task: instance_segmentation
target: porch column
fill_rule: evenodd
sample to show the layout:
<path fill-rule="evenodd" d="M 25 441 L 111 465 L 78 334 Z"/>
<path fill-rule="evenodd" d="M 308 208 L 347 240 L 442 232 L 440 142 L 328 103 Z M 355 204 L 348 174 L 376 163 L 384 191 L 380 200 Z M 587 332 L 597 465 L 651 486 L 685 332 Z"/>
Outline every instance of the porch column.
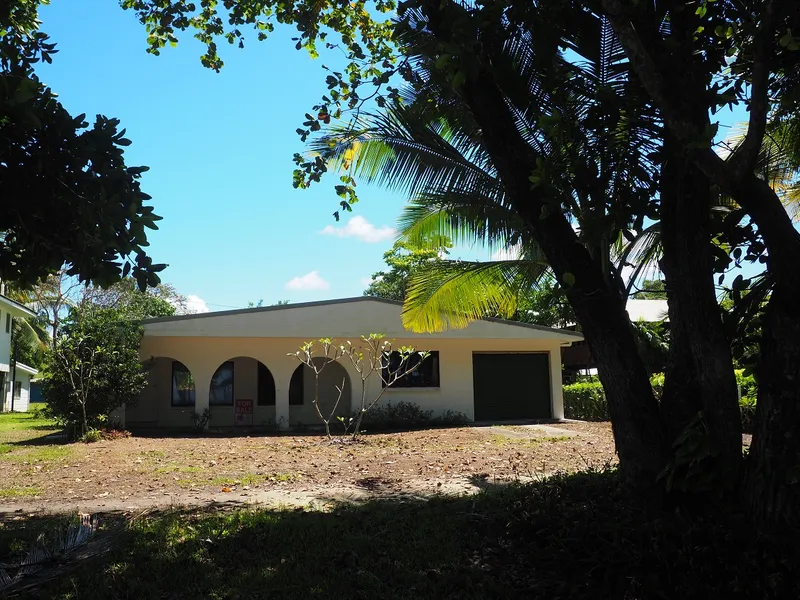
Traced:
<path fill-rule="evenodd" d="M 551 392 L 551 406 L 552 418 L 559 420 L 564 419 L 563 394 L 562 376 L 561 349 L 559 346 L 549 351 L 550 374 Z"/>
<path fill-rule="evenodd" d="M 210 403 L 209 395 L 210 389 L 210 378 L 204 377 L 195 377 L 195 404 L 194 411 L 199 414 L 201 414 L 209 407 Z"/>

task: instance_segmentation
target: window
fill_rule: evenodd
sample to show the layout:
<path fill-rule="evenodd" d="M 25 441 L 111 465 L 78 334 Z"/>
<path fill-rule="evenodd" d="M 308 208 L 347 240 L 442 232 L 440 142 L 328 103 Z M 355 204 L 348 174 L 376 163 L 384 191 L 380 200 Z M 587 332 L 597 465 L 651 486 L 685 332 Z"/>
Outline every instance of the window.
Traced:
<path fill-rule="evenodd" d="M 262 406 L 274 406 L 276 399 L 274 379 L 268 368 L 263 364 L 259 362 L 258 363 L 257 377 L 258 393 L 257 405 Z"/>
<path fill-rule="evenodd" d="M 384 387 L 386 381 L 388 381 L 397 373 L 409 372 L 391 385 L 392 388 L 440 387 L 439 372 L 439 351 L 431 351 L 424 359 L 417 353 L 410 355 L 404 362 L 399 352 L 395 351 L 390 354 L 388 364 L 383 371 Z"/>
<path fill-rule="evenodd" d="M 172 406 L 185 407 L 195 405 L 195 387 L 192 375 L 188 369 L 180 361 L 173 361 L 172 366 L 172 385 L 171 402 Z"/>
<path fill-rule="evenodd" d="M 304 365 L 300 365 L 295 370 L 290 381 L 289 398 L 289 405 L 303 405 L 304 401 L 304 372 L 306 368 Z"/>
<path fill-rule="evenodd" d="M 218 406 L 233 405 L 234 393 L 234 363 L 231 361 L 227 361 L 218 368 L 212 377 L 210 386 L 209 397 L 209 404 Z"/>
<path fill-rule="evenodd" d="M 6 323 L 5 327 L 6 333 L 10 333 L 11 327 L 11 317 L 10 313 L 6 313 Z"/>
<path fill-rule="evenodd" d="M 14 383 L 14 387 L 13 398 L 17 400 L 21 398 L 21 391 L 22 387 L 20 381 L 15 381 Z"/>

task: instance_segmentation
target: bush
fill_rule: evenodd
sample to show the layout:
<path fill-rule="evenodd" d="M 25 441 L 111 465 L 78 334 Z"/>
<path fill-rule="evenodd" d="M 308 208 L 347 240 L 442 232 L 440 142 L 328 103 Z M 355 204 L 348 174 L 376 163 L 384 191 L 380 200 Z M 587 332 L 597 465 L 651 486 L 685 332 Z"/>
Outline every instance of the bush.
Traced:
<path fill-rule="evenodd" d="M 566 418 L 590 421 L 604 421 L 610 418 L 603 388 L 598 379 L 571 384 L 563 386 L 564 412 Z M 745 375 L 743 370 L 735 371 L 737 383 L 741 392 L 741 397 L 739 402 L 743 432 L 752 433 L 755 422 L 755 413 L 757 393 L 757 383 L 752 375 Z M 663 392 L 664 380 L 664 373 L 658 373 L 651 376 L 650 381 L 656 398 L 660 399 Z"/>
<path fill-rule="evenodd" d="M 131 437 L 131 432 L 122 429 L 114 428 L 105 428 L 99 431 L 101 438 L 109 441 Z"/>
<path fill-rule="evenodd" d="M 565 418 L 589 421 L 604 421 L 609 419 L 607 404 L 602 386 L 599 382 L 584 382 L 567 385 L 563 387 L 564 405 Z"/>
<path fill-rule="evenodd" d="M 82 306 L 72 310 L 55 347 L 48 352 L 47 377 L 44 381 L 43 392 L 47 400 L 47 411 L 75 437 L 108 425 L 108 415 L 123 404 L 134 405 L 147 383 L 147 370 L 140 361 L 139 348 L 142 332 L 141 326 L 129 319 L 125 312 L 117 309 Z"/>
<path fill-rule="evenodd" d="M 375 406 L 365 414 L 362 423 L 362 430 L 370 432 L 393 430 L 405 430 L 429 427 L 445 427 L 464 426 L 470 422 L 466 415 L 460 412 L 448 410 L 438 417 L 433 417 L 433 412 L 429 410 L 424 410 L 416 403 L 401 401 L 396 404 L 388 403 Z"/>
<path fill-rule="evenodd" d="M 102 439 L 102 435 L 100 430 L 92 428 L 88 430 L 80 437 L 80 441 L 84 443 L 92 443 L 100 441 Z"/>

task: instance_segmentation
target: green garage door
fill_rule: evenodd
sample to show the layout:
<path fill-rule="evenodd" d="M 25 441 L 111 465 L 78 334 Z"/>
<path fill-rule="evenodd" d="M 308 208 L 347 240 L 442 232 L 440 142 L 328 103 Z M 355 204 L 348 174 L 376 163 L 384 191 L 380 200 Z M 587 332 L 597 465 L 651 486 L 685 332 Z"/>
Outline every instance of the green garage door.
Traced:
<path fill-rule="evenodd" d="M 488 353 L 486 354 L 473 354 L 474 408 L 476 421 L 495 421 L 525 419 L 551 419 L 551 408 L 549 366 L 548 354 L 515 353 L 504 354 Z"/>

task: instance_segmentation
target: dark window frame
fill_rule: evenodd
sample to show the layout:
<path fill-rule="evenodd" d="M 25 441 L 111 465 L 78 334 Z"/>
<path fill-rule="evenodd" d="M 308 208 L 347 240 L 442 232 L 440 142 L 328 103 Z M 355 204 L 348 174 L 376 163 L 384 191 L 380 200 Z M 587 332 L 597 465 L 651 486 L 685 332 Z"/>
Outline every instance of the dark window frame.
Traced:
<path fill-rule="evenodd" d="M 11 314 L 7 312 L 6 315 L 6 323 L 5 330 L 6 328 L 6 333 L 10 333 L 11 331 Z"/>
<path fill-rule="evenodd" d="M 267 366 L 257 360 L 257 395 L 256 406 L 275 406 L 276 402 L 276 388 L 274 378 Z"/>
<path fill-rule="evenodd" d="M 302 364 L 296 368 L 291 377 L 289 389 L 289 406 L 300 406 L 304 405 L 304 383 L 306 366 Z"/>
<path fill-rule="evenodd" d="M 194 407 L 196 404 L 196 388 L 194 380 L 190 370 L 182 362 L 173 360 L 171 368 L 171 407 L 180 408 Z M 188 389 L 184 392 L 191 398 L 191 402 L 180 402 L 176 403 L 176 391 L 179 398 L 181 394 L 181 391 L 177 389 L 177 382 L 175 376 L 176 372 L 176 368 L 178 368 L 190 378 L 192 385 L 191 390 Z"/>
<path fill-rule="evenodd" d="M 397 369 L 402 357 L 398 351 L 392 351 L 390 356 L 382 371 L 383 388 L 393 372 L 399 371 L 405 371 L 416 361 L 415 369 L 391 384 L 390 389 L 426 388 L 437 389 L 441 387 L 440 372 L 440 362 L 439 351 L 428 351 L 428 355 L 423 359 L 418 353 L 408 357 L 407 362 Z M 424 372 L 420 367 L 424 365 Z"/>
<path fill-rule="evenodd" d="M 211 382 L 209 385 L 209 406 L 234 406 L 235 400 L 235 364 L 233 360 L 223 362 L 215 371 L 212 377 Z M 212 390 L 214 385 L 214 380 L 221 369 L 228 367 L 230 367 L 230 401 L 215 401 L 214 394 Z"/>

